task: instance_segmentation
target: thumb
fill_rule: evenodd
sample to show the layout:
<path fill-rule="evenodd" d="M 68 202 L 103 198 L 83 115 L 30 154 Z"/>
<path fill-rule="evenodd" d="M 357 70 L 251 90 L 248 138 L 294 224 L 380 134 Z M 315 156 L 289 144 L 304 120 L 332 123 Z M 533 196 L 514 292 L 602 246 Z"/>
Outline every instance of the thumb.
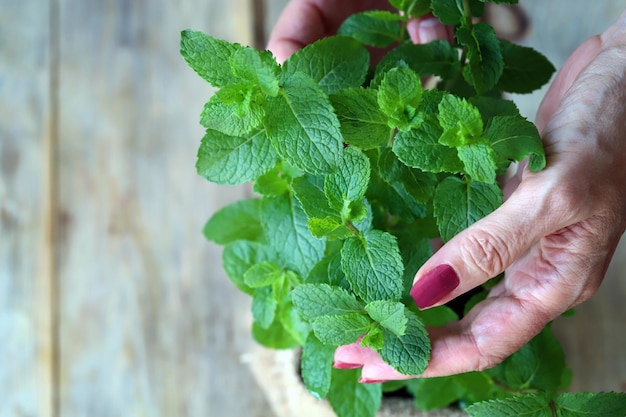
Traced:
<path fill-rule="evenodd" d="M 559 197 L 551 194 L 548 190 L 553 188 L 544 183 L 539 187 L 532 184 L 540 173 L 526 173 L 527 176 L 515 193 L 495 211 L 458 234 L 438 250 L 417 272 L 410 294 L 421 309 L 444 304 L 501 273 L 544 236 L 562 227 L 570 221 L 570 215 L 554 208 Z"/>

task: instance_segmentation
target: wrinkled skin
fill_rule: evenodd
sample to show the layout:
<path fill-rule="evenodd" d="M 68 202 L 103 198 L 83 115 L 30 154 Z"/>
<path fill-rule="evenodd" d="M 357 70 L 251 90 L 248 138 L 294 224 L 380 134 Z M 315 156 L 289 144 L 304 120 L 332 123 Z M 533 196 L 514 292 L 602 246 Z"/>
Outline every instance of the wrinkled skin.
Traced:
<path fill-rule="evenodd" d="M 460 285 L 435 305 L 444 304 L 504 271 L 506 277 L 463 319 L 440 328 L 429 328 L 433 349 L 430 362 L 422 376 L 429 377 L 448 375 L 493 367 L 520 348 L 559 315 L 591 297 L 600 285 L 620 238 L 626 229 L 626 12 L 602 34 L 589 39 L 574 52 L 562 67 L 539 107 L 536 122 L 544 143 L 548 164 L 543 171 L 532 173 L 521 163 L 518 173 L 504 187 L 505 202 L 499 209 L 459 234 L 440 248 L 417 273 L 415 282 L 436 266 L 444 264 L 451 265 L 460 278 Z M 273 31 L 268 47 L 282 61 L 295 51 L 323 36 L 333 34 L 340 22 L 352 12 L 379 7 L 386 2 L 353 0 L 291 0 Z M 362 368 L 362 382 L 377 382 L 416 377 L 398 374 L 372 350 L 354 344 L 337 348 L 334 365 L 339 368 Z M 410 22 L 410 37 L 416 42 L 427 42 L 434 39 L 449 39 L 450 31 L 426 17 Z"/>

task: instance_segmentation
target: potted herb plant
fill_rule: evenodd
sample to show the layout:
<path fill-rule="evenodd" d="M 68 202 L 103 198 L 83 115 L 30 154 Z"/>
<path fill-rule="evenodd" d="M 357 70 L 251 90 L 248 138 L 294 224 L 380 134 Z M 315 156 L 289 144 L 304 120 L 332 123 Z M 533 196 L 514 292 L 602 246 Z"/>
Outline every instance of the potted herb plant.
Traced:
<path fill-rule="evenodd" d="M 300 374 L 305 387 L 314 397 L 324 400 L 338 417 L 365 417 L 377 415 L 383 392 L 402 391 L 413 395 L 419 409 L 437 409 L 455 403 L 472 416 L 519 415 L 583 415 L 624 416 L 626 408 L 621 394 L 559 394 L 568 384 L 570 374 L 561 348 L 549 327 L 494 369 L 447 377 L 375 384 L 359 384 L 359 370 L 333 369 L 333 355 L 336 347 L 357 342 L 375 351 L 401 374 L 418 375 L 427 367 L 431 346 L 425 326 L 438 326 L 457 319 L 483 299 L 498 276 L 455 305 L 420 311 L 408 293 L 417 270 L 432 254 L 431 240 L 438 238 L 446 241 L 503 203 L 497 179 L 512 163 L 528 159 L 530 171 L 542 170 L 546 163 L 541 139 L 534 124 L 522 117 L 514 103 L 502 98 L 502 92 L 528 93 L 544 85 L 555 69 L 540 52 L 498 38 L 490 24 L 474 21 L 483 13 L 484 0 L 389 0 L 398 12 L 370 11 L 350 16 L 337 34 L 305 47 L 280 66 L 271 54 L 188 30 L 182 32 L 181 53 L 193 70 L 218 89 L 202 110 L 200 123 L 207 129 L 198 151 L 197 170 L 205 179 L 220 184 L 252 183 L 257 196 L 224 207 L 208 221 L 203 231 L 208 239 L 224 246 L 223 265 L 234 285 L 252 297 L 253 336 L 261 345 L 276 349 L 302 348 Z M 417 45 L 407 40 L 407 19 L 429 13 L 455 28 L 455 44 L 440 41 Z M 373 66 L 367 48 L 392 48 Z M 432 88 L 423 88 L 422 79 L 436 77 Z M 500 0 L 496 3 L 517 3 L 513 0 Z"/>

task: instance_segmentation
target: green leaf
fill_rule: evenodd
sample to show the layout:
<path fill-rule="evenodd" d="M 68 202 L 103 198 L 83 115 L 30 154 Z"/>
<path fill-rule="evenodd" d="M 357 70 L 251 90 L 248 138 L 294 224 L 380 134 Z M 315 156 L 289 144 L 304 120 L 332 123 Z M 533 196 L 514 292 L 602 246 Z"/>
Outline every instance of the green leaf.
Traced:
<path fill-rule="evenodd" d="M 382 332 L 379 327 L 374 327 L 369 330 L 367 334 L 363 336 L 361 340 L 360 345 L 377 351 L 383 348 L 384 344 L 384 337 Z"/>
<path fill-rule="evenodd" d="M 208 220 L 203 229 L 204 236 L 209 240 L 221 245 L 225 245 L 237 240 L 246 240 L 264 242 L 264 236 L 260 221 L 260 216 L 261 200 L 257 199 L 246 199 L 234 203 L 221 209 L 217 212 Z"/>
<path fill-rule="evenodd" d="M 369 66 L 369 53 L 358 41 L 350 37 L 342 36 L 333 36 L 324 38 L 301 49 L 292 55 L 283 65 L 283 70 L 285 74 L 292 76 L 299 72 L 304 73 L 320 85 L 321 89 L 327 94 L 331 94 L 341 90 L 362 85 L 365 80 Z"/>
<path fill-rule="evenodd" d="M 403 264 L 395 237 L 387 233 L 376 230 L 372 230 L 364 233 L 360 236 L 347 239 L 341 251 L 341 266 L 354 292 L 360 297 L 367 302 L 378 300 L 399 300 L 402 294 L 403 274 Z"/>
<path fill-rule="evenodd" d="M 386 47 L 401 39 L 402 35 L 402 29 L 399 23 L 403 18 L 397 14 L 386 11 L 373 10 L 354 14 L 347 18 L 338 29 L 338 34 L 352 37 L 364 44 L 379 47 Z"/>
<path fill-rule="evenodd" d="M 366 333 L 370 329 L 371 322 L 367 316 L 361 313 L 349 313 L 340 315 L 332 316 L 327 315 L 318 317 L 312 321 L 313 330 L 316 336 L 322 343 L 335 346 L 347 345 L 356 342 L 359 337 Z"/>
<path fill-rule="evenodd" d="M 380 85 L 377 98 L 381 111 L 389 117 L 388 123 L 390 127 L 402 130 L 408 130 L 412 124 L 416 123 L 418 114 L 417 109 L 422 98 L 423 90 L 419 76 L 412 69 L 405 67 L 398 67 L 390 70 L 386 73 Z"/>
<path fill-rule="evenodd" d="M 529 167 L 531 171 L 538 171 L 544 168 L 546 164 L 546 160 L 542 142 L 536 127 L 533 123 L 520 116 L 496 116 L 490 122 L 485 131 L 485 136 L 490 140 L 497 157 L 498 164 L 500 165 L 511 160 L 516 161 L 521 161 L 525 158 L 530 155 L 530 160 Z"/>
<path fill-rule="evenodd" d="M 460 67 L 460 63 L 457 49 L 448 42 L 443 40 L 438 40 L 423 44 L 414 44 L 411 42 L 407 42 L 393 49 L 384 56 L 377 66 L 372 84 L 373 88 L 379 86 L 385 73 L 392 68 L 397 67 L 403 64 L 406 65 L 420 76 L 424 77 L 432 75 L 436 75 L 444 79 L 449 79 L 454 77 L 459 71 Z"/>
<path fill-rule="evenodd" d="M 300 314 L 305 320 L 310 321 L 322 316 L 336 316 L 354 313 L 363 312 L 364 306 L 350 293 L 344 289 L 339 287 L 335 287 L 325 284 L 301 284 L 292 291 L 292 299 L 293 303 Z"/>
<path fill-rule="evenodd" d="M 520 116 L 519 110 L 514 102 L 510 100 L 483 96 L 474 96 L 469 99 L 470 104 L 474 105 L 479 111 L 482 117 L 484 126 L 487 126 L 491 119 L 496 116 Z"/>
<path fill-rule="evenodd" d="M 491 184 L 496 184 L 496 158 L 494 150 L 489 143 L 474 143 L 467 145 L 462 145 L 457 148 L 458 155 L 464 165 L 464 171 L 470 178 L 474 180 Z"/>
<path fill-rule="evenodd" d="M 336 211 L 331 209 L 328 203 L 328 200 L 324 192 L 324 177 L 307 174 L 294 179 L 292 183 L 292 188 L 296 197 L 301 204 L 305 212 L 309 218 L 318 218 L 335 217 L 340 220 L 339 216 Z"/>
<path fill-rule="evenodd" d="M 257 104 L 252 102 L 252 92 L 242 90 L 235 86 L 233 91 L 229 88 L 224 88 L 213 95 L 210 100 L 206 103 L 201 114 L 200 120 L 200 124 L 207 129 L 217 131 L 230 136 L 250 136 L 251 132 L 261 130 L 260 128 L 265 114 L 264 108 Z M 232 93 L 240 94 L 235 102 L 233 97 L 228 98 L 234 100 L 225 104 L 223 92 L 228 90 Z"/>
<path fill-rule="evenodd" d="M 332 374 L 331 386 L 328 395 L 328 400 L 331 406 L 338 417 L 375 417 L 382 403 L 382 389 L 381 384 L 363 384 L 359 383 L 360 370 L 339 370 L 333 369 Z"/>
<path fill-rule="evenodd" d="M 324 344 L 318 340 L 312 332 L 306 340 L 303 348 L 301 360 L 301 374 L 306 388 L 314 397 L 320 400 L 326 397 L 330 389 L 335 347 Z"/>
<path fill-rule="evenodd" d="M 425 326 L 434 327 L 440 327 L 451 322 L 459 319 L 458 314 L 448 306 L 443 305 L 423 310 L 412 311 L 421 319 Z"/>
<path fill-rule="evenodd" d="M 244 274 L 244 281 L 250 288 L 257 288 L 271 285 L 280 278 L 283 272 L 278 266 L 271 262 L 264 261 L 249 268 Z"/>
<path fill-rule="evenodd" d="M 246 47 L 235 52 L 231 55 L 230 60 L 233 74 L 245 81 L 259 87 L 263 93 L 272 96 L 277 96 L 279 88 L 279 80 L 280 68 L 271 53 L 267 51 L 260 52 L 250 47 Z"/>
<path fill-rule="evenodd" d="M 310 330 L 305 328 L 300 328 L 300 324 L 291 317 L 291 310 L 289 304 L 278 306 L 272 323 L 266 328 L 262 327 L 257 321 L 253 322 L 252 331 L 252 336 L 257 342 L 263 346 L 275 349 L 290 349 L 300 346 L 304 343 L 304 339 Z"/>
<path fill-rule="evenodd" d="M 443 131 L 434 116 L 426 116 L 424 120 L 418 127 L 406 132 L 398 132 L 395 138 L 393 146 L 393 151 L 404 164 L 425 171 L 435 173 L 443 172 L 458 173 L 462 171 L 463 165 L 459 158 L 456 149 L 440 144 L 438 139 L 442 136 Z"/>
<path fill-rule="evenodd" d="M 352 231 L 342 223 L 340 218 L 334 217 L 326 217 L 322 219 L 318 218 L 313 218 L 309 219 L 308 224 L 309 229 L 312 235 L 318 238 L 326 237 L 330 240 L 344 239 L 354 234 Z"/>
<path fill-rule="evenodd" d="M 198 153 L 196 167 L 198 174 L 210 181 L 219 184 L 240 184 L 254 179 L 271 169 L 277 161 L 277 156 L 266 136 L 265 131 L 256 131 L 245 137 L 230 136 L 213 130 L 207 130 L 206 134 L 202 140 Z"/>
<path fill-rule="evenodd" d="M 412 380 L 407 384 L 407 388 L 414 398 L 415 406 L 421 410 L 430 410 L 443 408 L 458 400 L 461 395 L 459 387 L 456 383 L 454 376 L 446 376 L 448 377 L 428 378 L 417 378 Z"/>
<path fill-rule="evenodd" d="M 416 17 L 420 17 L 430 12 L 430 0 L 390 0 L 390 4 L 394 7 L 404 12 L 406 16 Z"/>
<path fill-rule="evenodd" d="M 267 198 L 263 200 L 261 214 L 261 221 L 269 244 L 286 258 L 287 267 L 302 276 L 306 276 L 313 267 L 324 256 L 325 242 L 312 236 L 308 229 L 306 216 L 298 200 L 287 194 L 282 196 L 273 198 Z"/>
<path fill-rule="evenodd" d="M 440 124 L 443 129 L 443 133 L 439 139 L 439 143 L 447 146 L 454 147 L 470 144 L 476 142 L 481 136 L 483 132 L 483 125 L 482 118 L 477 108 L 472 105 L 464 99 L 455 96 L 451 94 L 446 94 L 438 105 L 439 110 L 438 119 Z"/>
<path fill-rule="evenodd" d="M 180 53 L 191 68 L 212 85 L 218 87 L 238 81 L 237 77 L 233 74 L 230 65 L 230 57 L 237 51 L 243 48 L 242 46 L 212 37 L 200 32 L 188 30 L 181 31 Z"/>
<path fill-rule="evenodd" d="M 350 147 L 345 149 L 342 160 L 340 162 L 336 171 L 326 177 L 324 185 L 324 190 L 330 207 L 340 212 L 350 203 L 362 200 L 367 190 L 370 176 L 370 163 L 368 158 L 358 148 Z"/>
<path fill-rule="evenodd" d="M 280 263 L 279 255 L 269 246 L 256 242 L 242 240 L 238 240 L 228 244 L 224 248 L 222 256 L 224 269 L 231 280 L 240 290 L 248 294 L 252 295 L 254 290 L 244 283 L 244 275 L 252 266 L 266 261 L 271 262 Z"/>
<path fill-rule="evenodd" d="M 548 82 L 555 71 L 555 68 L 549 60 L 542 54 L 532 48 L 519 45 L 504 40 L 500 40 L 504 64 L 502 75 L 497 85 L 497 89 L 503 91 L 522 94 L 529 93 L 538 89 Z"/>
<path fill-rule="evenodd" d="M 538 394 L 527 394 L 508 398 L 481 402 L 473 404 L 464 410 L 471 416 L 476 417 L 552 417 L 553 415 L 550 409 L 549 401 L 545 396 Z"/>
<path fill-rule="evenodd" d="M 391 137 L 392 131 L 387 122 L 387 116 L 379 109 L 376 90 L 360 88 L 350 88 L 334 94 L 330 98 L 333 106 L 336 112 L 341 125 L 341 131 L 345 142 L 350 145 L 358 147 L 364 150 L 376 148 L 380 147 L 388 143 Z"/>
<path fill-rule="evenodd" d="M 499 40 L 497 38 L 494 29 L 489 25 L 480 21 L 470 29 L 462 28 L 458 29 L 456 35 L 459 42 L 467 48 L 467 56 L 469 64 L 464 67 L 463 76 L 468 83 L 473 86 L 479 95 L 483 94 L 493 88 L 498 82 L 503 72 L 504 64 Z"/>
<path fill-rule="evenodd" d="M 464 15 L 464 9 L 462 0 L 431 0 L 431 6 L 433 14 L 440 19 L 441 23 L 454 26 L 460 24 Z"/>
<path fill-rule="evenodd" d="M 286 79 L 283 87 L 278 97 L 268 100 L 267 116 L 264 122 L 268 136 L 279 155 L 296 168 L 312 174 L 325 174 L 333 171 L 341 157 L 343 148 L 343 144 L 338 120 L 327 96 L 313 80 L 301 73 L 297 73 Z"/>
<path fill-rule="evenodd" d="M 254 191 L 264 196 L 279 196 L 285 194 L 289 188 L 288 179 L 284 174 L 280 164 L 278 164 L 272 169 L 256 179 L 253 187 Z"/>
<path fill-rule="evenodd" d="M 430 173 L 409 167 L 400 161 L 398 159 L 391 149 L 384 149 L 380 156 L 378 165 L 381 178 L 395 188 L 400 188 L 400 192 L 407 194 L 410 198 L 416 202 L 427 203 L 432 197 L 436 181 L 436 177 Z"/>
<path fill-rule="evenodd" d="M 434 212 L 443 241 L 448 241 L 458 233 L 492 212 L 502 203 L 502 194 L 500 189 L 497 185 L 474 181 L 464 181 L 451 176 L 443 180 L 436 189 L 434 199 Z"/>
<path fill-rule="evenodd" d="M 593 416 L 612 417 L 622 417 L 626 416 L 626 394 L 613 392 L 593 393 L 579 392 L 581 393 L 565 393 L 560 395 L 556 401 L 558 417 L 589 417 Z"/>
<path fill-rule="evenodd" d="M 406 375 L 418 375 L 422 374 L 426 367 L 430 358 L 431 347 L 430 340 L 423 324 L 419 318 L 412 312 L 405 308 L 404 313 L 408 320 L 406 326 L 406 334 L 399 336 L 392 331 L 386 328 L 382 328 L 385 341 L 385 345 L 379 352 L 382 358 L 399 372 Z"/>
<path fill-rule="evenodd" d="M 561 346 L 549 327 L 545 327 L 543 331 L 536 336 L 519 350 L 508 358 L 499 366 L 503 367 L 507 385 L 513 387 L 523 389 L 535 389 L 554 394 L 560 387 L 562 377 L 567 368 L 565 361 L 565 355 Z"/>
<path fill-rule="evenodd" d="M 254 293 L 251 307 L 252 315 L 255 323 L 260 327 L 267 330 L 272 324 L 274 320 L 277 306 L 277 302 L 272 293 L 272 288 L 268 286 L 268 287 L 257 288 Z"/>
<path fill-rule="evenodd" d="M 399 302 L 383 300 L 369 302 L 365 307 L 365 310 L 371 318 L 385 328 L 393 333 L 397 336 L 402 336 L 406 333 L 406 329 L 408 320 L 404 312 L 405 309 L 403 304 Z"/>

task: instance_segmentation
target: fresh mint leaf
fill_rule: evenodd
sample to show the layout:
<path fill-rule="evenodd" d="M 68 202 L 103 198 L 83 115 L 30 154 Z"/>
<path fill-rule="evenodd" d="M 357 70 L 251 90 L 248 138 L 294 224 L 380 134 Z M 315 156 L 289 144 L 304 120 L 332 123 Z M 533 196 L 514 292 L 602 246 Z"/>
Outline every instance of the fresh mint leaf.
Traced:
<path fill-rule="evenodd" d="M 626 394 L 622 393 L 609 392 L 597 393 L 579 392 L 581 393 L 563 393 L 556 399 L 557 413 L 558 417 L 589 417 L 593 416 L 612 417 L 622 417 L 626 415 Z"/>
<path fill-rule="evenodd" d="M 271 286 L 266 286 L 268 287 L 257 288 L 254 293 L 251 306 L 252 316 L 256 324 L 263 329 L 268 329 L 274 321 L 277 305 L 277 301 L 273 295 Z"/>
<path fill-rule="evenodd" d="M 271 285 L 282 276 L 282 271 L 278 266 L 271 262 L 265 261 L 251 266 L 244 274 L 244 281 L 250 288 L 257 288 Z"/>
<path fill-rule="evenodd" d="M 210 181 L 219 184 L 240 184 L 254 179 L 271 169 L 277 161 L 277 156 L 266 135 L 265 131 L 261 130 L 253 132 L 243 137 L 231 136 L 212 130 L 207 130 L 199 148 L 196 166 L 198 174 Z"/>
<path fill-rule="evenodd" d="M 263 199 L 261 211 L 261 222 L 269 244 L 286 258 L 287 267 L 302 276 L 306 276 L 316 263 L 324 257 L 325 242 L 312 236 L 307 227 L 307 217 L 298 200 L 289 194 L 277 197 Z"/>
<path fill-rule="evenodd" d="M 530 155 L 530 160 L 529 167 L 531 171 L 538 171 L 544 168 L 546 164 L 546 160 L 540 135 L 535 125 L 529 121 L 520 116 L 496 116 L 490 122 L 485 131 L 485 136 L 491 141 L 491 145 L 496 153 L 498 164 L 501 165 L 510 161 L 521 161 L 525 158 Z"/>
<path fill-rule="evenodd" d="M 292 188 L 296 197 L 300 202 L 305 212 L 309 218 L 317 218 L 336 217 L 339 222 L 340 219 L 336 211 L 330 208 L 327 197 L 324 192 L 324 177 L 307 174 L 294 179 L 292 183 Z"/>
<path fill-rule="evenodd" d="M 388 46 L 402 38 L 402 28 L 399 22 L 404 19 L 397 14 L 386 11 L 373 10 L 360 13 L 353 14 L 342 23 L 338 30 L 338 34 L 352 37 L 366 45 L 380 47 L 384 47 Z"/>
<path fill-rule="evenodd" d="M 362 313 L 364 308 L 363 304 L 357 300 L 351 293 L 342 288 L 325 284 L 303 284 L 292 290 L 292 300 L 299 313 L 305 320 L 310 321 L 322 316 L 336 316 L 355 313 Z"/>
<path fill-rule="evenodd" d="M 245 81 L 259 87 L 262 93 L 275 97 L 278 93 L 279 89 L 279 80 L 280 68 L 272 55 L 269 51 L 260 52 L 250 47 L 246 47 L 234 52 L 230 58 L 231 65 L 233 74 Z"/>
<path fill-rule="evenodd" d="M 427 172 L 438 173 L 442 172 L 457 173 L 463 171 L 463 165 L 458 156 L 456 149 L 440 144 L 438 139 L 442 136 L 443 132 L 435 116 L 426 116 L 423 121 L 418 127 L 406 132 L 398 132 L 393 143 L 393 151 L 403 163 L 411 167 L 418 168 Z"/>
<path fill-rule="evenodd" d="M 342 223 L 340 218 L 333 216 L 322 218 L 309 218 L 308 225 L 309 229 L 313 236 L 320 238 L 326 237 L 330 240 L 340 239 L 344 239 L 354 234 L 353 232 Z"/>
<path fill-rule="evenodd" d="M 383 327 L 382 329 L 385 341 L 384 347 L 379 352 L 382 358 L 399 372 L 406 375 L 420 375 L 425 369 L 430 358 L 431 346 L 428 335 L 422 322 L 414 313 L 407 309 L 403 312 L 407 318 L 406 329 L 406 334 L 399 336 L 392 331 Z"/>
<path fill-rule="evenodd" d="M 358 202 L 363 199 L 368 186 L 370 175 L 370 164 L 368 158 L 358 148 L 352 147 L 347 147 L 344 152 L 342 160 L 339 162 L 337 170 L 327 176 L 324 185 L 324 190 L 330 207 L 341 213 L 351 202 Z"/>
<path fill-rule="evenodd" d="M 230 91 L 233 94 L 239 94 L 237 102 L 234 97 L 228 97 L 228 102 L 223 102 L 224 91 L 229 92 L 229 89 L 224 88 L 213 95 L 210 100 L 206 103 L 201 114 L 200 124 L 210 130 L 214 130 L 232 136 L 249 136 L 250 132 L 260 129 L 265 113 L 264 108 L 252 102 L 252 91 L 236 89 L 238 91 Z"/>
<path fill-rule="evenodd" d="M 482 118 L 477 108 L 464 99 L 455 96 L 451 94 L 446 94 L 438 105 L 439 110 L 438 119 L 440 124 L 443 129 L 443 133 L 439 139 L 439 143 L 451 147 L 456 147 L 473 143 L 477 141 L 482 136 L 483 130 L 483 125 Z"/>
<path fill-rule="evenodd" d="M 252 266 L 264 262 L 271 262 L 280 263 L 280 256 L 269 246 L 256 242 L 244 240 L 238 240 L 228 244 L 224 248 L 222 256 L 224 269 L 231 280 L 240 290 L 253 296 L 254 290 L 245 284 L 244 275 Z"/>
<path fill-rule="evenodd" d="M 298 72 L 304 73 L 320 85 L 321 89 L 327 94 L 332 94 L 341 90 L 362 85 L 365 80 L 369 66 L 369 54 L 360 42 L 350 37 L 344 36 L 333 36 L 324 38 L 303 48 L 292 55 L 283 65 L 283 72 L 291 77 Z"/>
<path fill-rule="evenodd" d="M 397 336 L 403 336 L 406 332 L 408 320 L 404 312 L 405 308 L 403 304 L 399 302 L 383 300 L 369 302 L 365 307 L 365 310 L 371 318 L 385 328 L 393 333 Z"/>
<path fill-rule="evenodd" d="M 252 327 L 252 334 L 254 339 L 263 346 L 275 349 L 291 349 L 302 345 L 304 340 L 296 333 L 292 327 L 292 323 L 285 324 L 281 318 L 281 310 L 284 316 L 285 307 L 279 306 L 272 322 L 267 328 L 262 327 L 258 322 L 254 321 Z"/>
<path fill-rule="evenodd" d="M 384 344 L 384 337 L 382 332 L 379 327 L 375 327 L 368 331 L 368 332 L 361 340 L 360 345 L 377 351 L 383 348 Z"/>
<path fill-rule="evenodd" d="M 264 196 L 279 196 L 285 194 L 289 189 L 289 185 L 286 176 L 283 175 L 283 171 L 280 164 L 278 164 L 269 171 L 256 178 L 253 188 L 254 191 Z"/>
<path fill-rule="evenodd" d="M 456 35 L 459 43 L 467 48 L 467 56 L 469 64 L 464 67 L 463 74 L 466 81 L 475 88 L 478 94 L 481 95 L 493 88 L 498 82 L 503 72 L 504 64 L 500 43 L 496 36 L 493 28 L 489 25 L 480 21 L 471 28 L 473 29 L 461 28 L 457 30 Z"/>
<path fill-rule="evenodd" d="M 450 175 L 440 183 L 435 191 L 434 202 L 434 212 L 442 239 L 447 242 L 458 233 L 465 229 L 478 220 L 489 214 L 502 204 L 502 193 L 498 185 L 469 180 L 465 181 Z"/>
<path fill-rule="evenodd" d="M 496 416 L 501 417 L 554 417 L 550 409 L 550 401 L 544 396 L 540 394 L 526 394 L 507 398 L 481 402 L 470 405 L 465 411 L 472 417 L 492 417 Z"/>
<path fill-rule="evenodd" d="M 407 16 L 414 17 L 420 17 L 430 12 L 430 0 L 390 0 L 390 4 L 397 9 L 403 11 Z"/>
<path fill-rule="evenodd" d="M 372 83 L 372 87 L 378 87 L 385 73 L 391 69 L 402 65 L 406 65 L 422 77 L 432 75 L 436 75 L 444 79 L 449 79 L 454 77 L 460 70 L 460 62 L 457 49 L 448 42 L 443 40 L 438 40 L 423 44 L 414 44 L 411 42 L 406 42 L 390 51 L 384 56 L 376 67 L 375 75 Z"/>
<path fill-rule="evenodd" d="M 181 32 L 180 53 L 191 68 L 214 87 L 221 87 L 227 84 L 237 82 L 238 78 L 233 74 L 230 65 L 230 58 L 234 53 L 243 48 L 242 46 L 212 37 L 201 32 L 185 30 Z"/>
<path fill-rule="evenodd" d="M 496 158 L 494 150 L 490 144 L 485 141 L 457 147 L 458 155 L 464 165 L 464 171 L 468 176 L 474 180 L 491 184 L 495 184 L 496 180 Z"/>
<path fill-rule="evenodd" d="M 514 102 L 510 100 L 484 96 L 473 96 L 468 101 L 477 108 L 482 117 L 484 126 L 487 126 L 491 119 L 496 116 L 520 116 L 519 110 Z"/>
<path fill-rule="evenodd" d="M 329 97 L 340 121 L 342 135 L 347 144 L 366 150 L 380 147 L 388 143 L 392 134 L 392 129 L 388 126 L 387 117 L 379 108 L 377 100 L 377 94 L 376 90 L 370 89 L 358 88 L 345 89 Z"/>
<path fill-rule="evenodd" d="M 354 292 L 360 297 L 367 302 L 378 300 L 399 300 L 402 294 L 403 274 L 403 266 L 396 239 L 388 233 L 373 229 L 357 237 L 353 237 L 346 240 L 341 251 L 341 266 Z"/>
<path fill-rule="evenodd" d="M 559 387 L 563 374 L 566 370 L 565 355 L 561 346 L 549 327 L 547 327 L 519 350 L 508 358 L 499 366 L 503 367 L 507 386 L 523 389 L 536 389 L 554 394 Z"/>
<path fill-rule="evenodd" d="M 318 317 L 312 321 L 312 327 L 315 335 L 322 343 L 335 346 L 347 345 L 353 343 L 370 329 L 371 325 L 370 319 L 365 315 L 361 313 L 349 313 L 335 316 L 322 316 Z"/>
<path fill-rule="evenodd" d="M 417 110 L 423 94 L 423 90 L 419 76 L 412 69 L 405 67 L 398 67 L 390 70 L 385 74 L 378 90 L 377 100 L 381 110 L 389 118 L 388 123 L 390 127 L 406 131 L 410 129 L 411 125 L 416 123 L 418 114 Z"/>
<path fill-rule="evenodd" d="M 409 381 L 407 385 L 408 390 L 414 398 L 414 402 L 416 407 L 421 410 L 430 410 L 443 408 L 458 400 L 461 396 L 462 392 L 456 382 L 454 376 L 446 376 L 448 377 L 428 378 L 417 378 Z"/>
<path fill-rule="evenodd" d="M 455 26 L 461 24 L 465 26 L 470 25 L 465 16 L 463 0 L 432 0 L 431 5 L 433 14 L 439 18 L 441 22 L 447 25 Z M 471 16 L 476 17 L 482 16 L 484 12 L 484 4 L 479 0 L 469 0 L 469 4 Z"/>
<path fill-rule="evenodd" d="M 423 310 L 412 310 L 420 319 L 424 324 L 425 326 L 432 327 L 440 327 L 451 322 L 459 319 L 458 314 L 448 306 L 443 305 Z"/>
<path fill-rule="evenodd" d="M 267 105 L 267 115 L 264 122 L 266 127 L 267 134 L 279 155 L 296 168 L 312 174 L 322 174 L 333 172 L 342 156 L 343 144 L 338 120 L 327 96 L 320 88 L 315 81 L 300 72 L 286 78 L 278 97 L 269 99 Z"/>
<path fill-rule="evenodd" d="M 307 338 L 303 347 L 302 356 L 300 361 L 302 378 L 306 388 L 314 397 L 320 400 L 326 397 L 330 389 L 335 347 L 324 344 L 318 340 L 312 332 Z"/>
<path fill-rule="evenodd" d="M 400 161 L 392 151 L 391 149 L 385 149 L 381 154 L 378 165 L 381 178 L 395 188 L 400 188 L 413 199 L 417 202 L 424 203 L 428 202 L 432 197 L 436 182 L 436 178 L 433 174 L 409 167 Z"/>
<path fill-rule="evenodd" d="M 283 300 L 281 304 L 279 304 L 277 311 L 277 316 L 286 332 L 296 341 L 298 346 L 302 346 L 311 332 L 311 326 L 303 320 L 298 312 L 289 300 Z"/>
<path fill-rule="evenodd" d="M 341 370 L 333 369 L 330 389 L 328 393 L 328 400 L 337 417 L 375 417 L 382 403 L 382 389 L 381 384 L 359 384 L 360 370 Z"/>
<path fill-rule="evenodd" d="M 248 199 L 236 202 L 219 210 L 208 220 L 203 229 L 204 236 L 209 240 L 221 245 L 225 245 L 237 240 L 246 240 L 264 242 L 264 236 L 260 221 L 260 214 L 261 200 L 257 199 Z"/>
<path fill-rule="evenodd" d="M 522 94 L 529 93 L 538 89 L 548 82 L 555 71 L 555 68 L 549 60 L 542 54 L 532 48 L 519 45 L 504 40 L 500 40 L 501 48 L 504 64 L 502 75 L 496 86 L 498 90 L 514 93 L 518 93 Z"/>

